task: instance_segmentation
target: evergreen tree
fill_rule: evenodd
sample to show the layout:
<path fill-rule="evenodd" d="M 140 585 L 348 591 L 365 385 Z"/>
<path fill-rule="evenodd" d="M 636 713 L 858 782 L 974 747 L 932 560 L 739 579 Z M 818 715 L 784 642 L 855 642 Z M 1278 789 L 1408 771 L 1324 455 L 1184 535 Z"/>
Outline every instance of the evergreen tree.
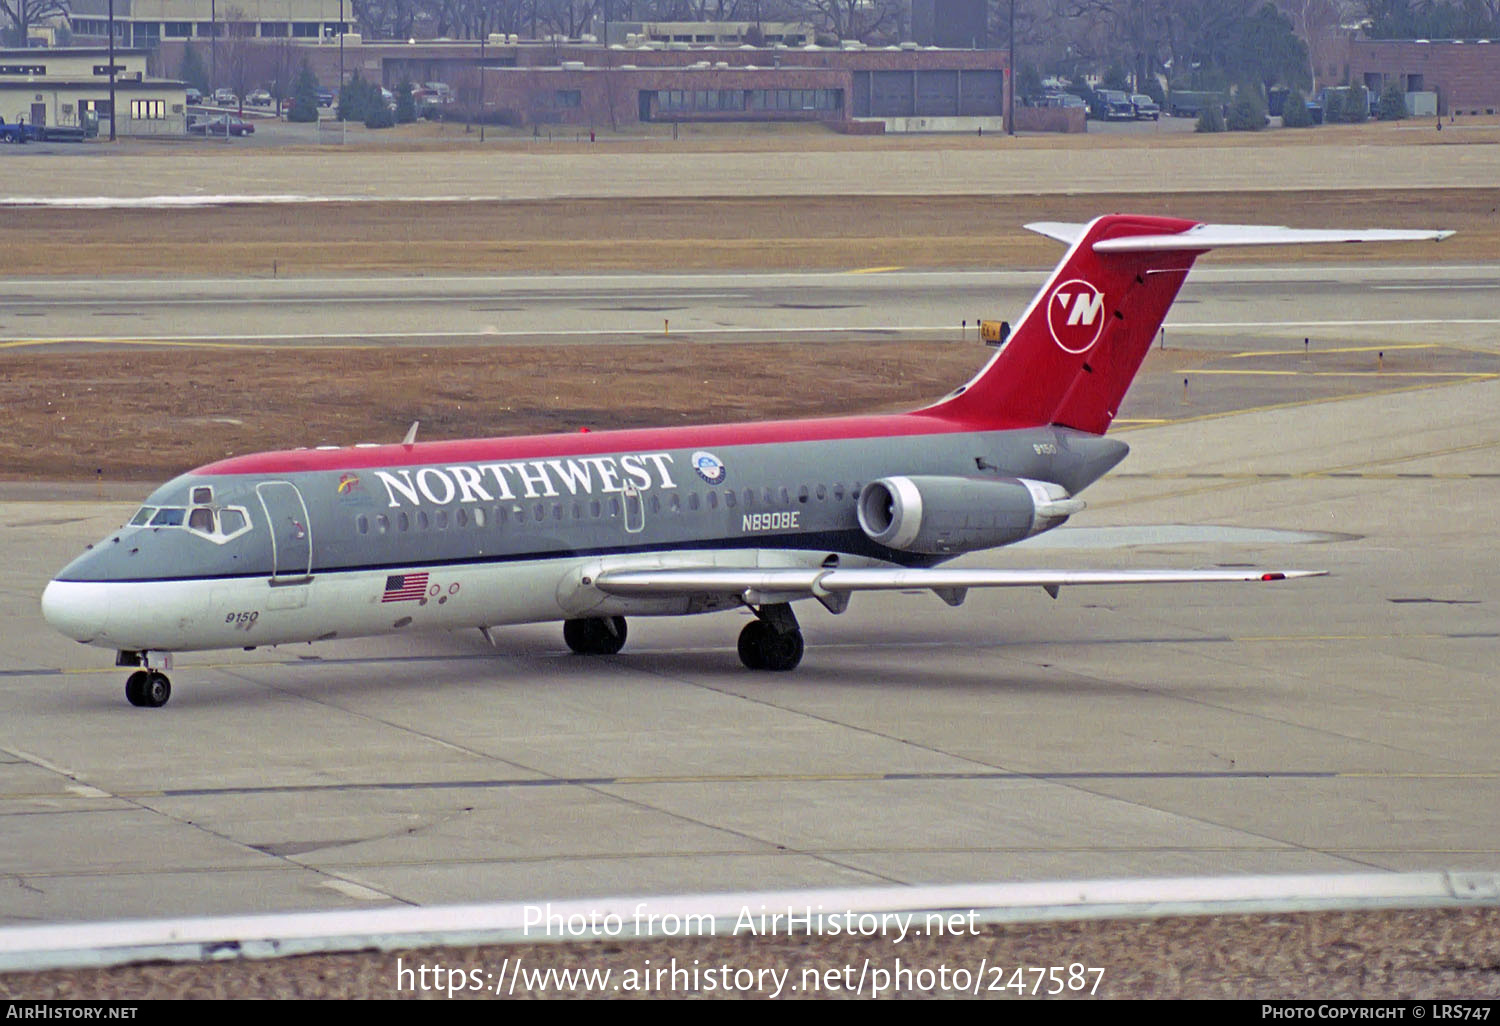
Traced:
<path fill-rule="evenodd" d="M 290 122 L 312 123 L 319 120 L 317 101 L 317 81 L 305 60 L 294 83 L 292 103 L 288 116 Z"/>
<path fill-rule="evenodd" d="M 1204 108 L 1198 119 L 1195 129 L 1197 133 L 1209 133 L 1224 132 L 1226 128 L 1225 119 L 1219 103 L 1209 103 Z"/>
<path fill-rule="evenodd" d="M 404 124 L 411 123 L 416 120 L 416 110 L 413 95 L 413 85 L 410 80 L 403 78 L 395 90 L 396 103 L 395 119 L 397 123 Z"/>
<path fill-rule="evenodd" d="M 356 72 L 348 83 L 339 91 L 339 118 L 346 121 L 367 122 L 373 120 L 383 120 L 383 116 L 388 113 L 380 86 L 365 80 Z"/>
<path fill-rule="evenodd" d="M 1305 98 L 1298 89 L 1292 88 L 1285 97 L 1283 106 L 1282 123 L 1283 127 L 1292 128 L 1310 127 L 1314 123 L 1311 113 L 1307 108 Z"/>
<path fill-rule="evenodd" d="M 193 45 L 185 45 L 177 76 L 179 80 L 197 89 L 202 93 L 207 94 L 210 90 L 208 71 L 201 57 Z"/>
<path fill-rule="evenodd" d="M 1260 131 L 1267 123 L 1266 107 L 1260 96 L 1258 87 L 1253 84 L 1247 83 L 1237 87 L 1235 97 L 1230 106 L 1225 122 L 1226 128 L 1230 131 Z"/>
<path fill-rule="evenodd" d="M 1391 121 L 1405 119 L 1407 113 L 1404 94 L 1397 79 L 1386 83 L 1379 96 L 1377 107 L 1377 119 L 1383 121 Z"/>

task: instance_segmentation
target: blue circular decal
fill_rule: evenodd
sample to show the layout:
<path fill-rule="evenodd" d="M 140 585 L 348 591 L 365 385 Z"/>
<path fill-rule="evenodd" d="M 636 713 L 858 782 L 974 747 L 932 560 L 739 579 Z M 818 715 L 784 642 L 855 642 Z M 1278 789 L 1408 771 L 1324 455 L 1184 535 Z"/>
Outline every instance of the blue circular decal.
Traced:
<path fill-rule="evenodd" d="M 694 470 L 703 480 L 712 485 L 720 485 L 726 480 L 727 474 L 725 466 L 721 460 L 711 453 L 704 451 L 699 451 L 692 454 L 691 461 Z"/>

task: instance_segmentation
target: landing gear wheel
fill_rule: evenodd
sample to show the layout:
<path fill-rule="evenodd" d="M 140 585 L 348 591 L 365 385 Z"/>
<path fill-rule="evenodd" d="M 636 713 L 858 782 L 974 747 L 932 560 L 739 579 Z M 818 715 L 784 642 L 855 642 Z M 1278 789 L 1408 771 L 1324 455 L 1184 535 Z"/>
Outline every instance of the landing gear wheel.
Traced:
<path fill-rule="evenodd" d="M 619 616 L 568 620 L 564 622 L 564 640 L 573 652 L 586 655 L 614 655 L 623 649 L 627 635 L 626 618 Z"/>
<path fill-rule="evenodd" d="M 133 706 L 157 708 L 166 704 L 171 694 L 170 682 L 166 675 L 156 671 L 140 670 L 130 675 L 127 681 L 126 690 L 127 699 Z"/>
<path fill-rule="evenodd" d="M 741 661 L 748 669 L 778 672 L 790 671 L 799 664 L 804 652 L 804 642 L 800 629 L 795 628 L 779 631 L 770 623 L 757 619 L 747 624 L 739 636 L 738 650 Z"/>
<path fill-rule="evenodd" d="M 766 644 L 765 637 L 773 632 L 770 625 L 757 619 L 746 624 L 739 635 L 737 647 L 740 660 L 745 667 L 752 670 L 766 670 L 762 654 Z"/>
<path fill-rule="evenodd" d="M 140 670 L 131 674 L 127 680 L 126 689 L 126 696 L 131 705 L 139 707 L 146 705 L 145 686 L 150 675 L 148 671 Z"/>

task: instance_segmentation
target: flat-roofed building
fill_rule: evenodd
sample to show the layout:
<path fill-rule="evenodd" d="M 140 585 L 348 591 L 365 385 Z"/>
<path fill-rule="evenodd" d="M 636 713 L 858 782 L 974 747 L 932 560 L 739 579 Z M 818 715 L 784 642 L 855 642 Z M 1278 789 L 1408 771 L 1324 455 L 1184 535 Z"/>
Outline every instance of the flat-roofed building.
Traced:
<path fill-rule="evenodd" d="M 0 114 L 6 121 L 60 127 L 82 127 L 95 119 L 103 132 L 107 133 L 111 111 L 109 49 L 87 47 L 59 49 L 0 49 Z M 186 94 L 183 82 L 147 77 L 150 50 L 137 48 L 115 48 L 116 135 L 168 135 L 185 133 Z"/>

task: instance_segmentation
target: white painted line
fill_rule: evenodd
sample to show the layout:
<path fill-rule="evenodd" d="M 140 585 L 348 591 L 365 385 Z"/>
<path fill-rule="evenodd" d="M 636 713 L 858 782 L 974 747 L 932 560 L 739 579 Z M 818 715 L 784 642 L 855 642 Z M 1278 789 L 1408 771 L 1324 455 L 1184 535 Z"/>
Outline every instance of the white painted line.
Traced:
<path fill-rule="evenodd" d="M 1184 329 L 1200 329 L 1254 327 L 1272 328 L 1277 327 L 1311 328 L 1320 327 L 1369 327 L 1415 325 L 1489 325 L 1500 324 L 1500 318 L 1398 318 L 1391 319 L 1335 320 L 1322 321 L 1310 320 L 1284 321 L 1166 322 L 1165 327 Z"/>
<path fill-rule="evenodd" d="M 1486 289 L 1500 289 L 1500 281 L 1489 283 L 1455 284 L 1447 284 L 1381 285 L 1377 284 L 1370 287 L 1376 290 L 1389 291 L 1436 291 Z"/>
<path fill-rule="evenodd" d="M 761 913 L 837 916 L 891 913 L 924 924 L 927 916 L 959 916 L 976 923 L 1029 922 L 1143 917 L 1408 908 L 1500 906 L 1500 873 L 1427 872 L 1143 879 L 753 892 L 460 905 L 67 924 L 0 928 L 0 972 L 105 966 L 152 960 L 191 961 L 275 957 L 316 952 L 598 939 L 607 936 L 620 940 L 681 935 L 681 925 L 694 916 L 701 936 L 747 935 L 747 923 L 761 933 Z M 568 923 L 600 923 L 603 933 L 557 928 Z M 787 933 L 786 920 L 766 932 Z M 820 930 L 791 928 L 793 933 L 816 935 Z"/>
<path fill-rule="evenodd" d="M 352 882 L 340 879 L 330 879 L 322 882 L 322 886 L 356 900 L 371 901 L 388 901 L 392 898 L 386 893 Z"/>

